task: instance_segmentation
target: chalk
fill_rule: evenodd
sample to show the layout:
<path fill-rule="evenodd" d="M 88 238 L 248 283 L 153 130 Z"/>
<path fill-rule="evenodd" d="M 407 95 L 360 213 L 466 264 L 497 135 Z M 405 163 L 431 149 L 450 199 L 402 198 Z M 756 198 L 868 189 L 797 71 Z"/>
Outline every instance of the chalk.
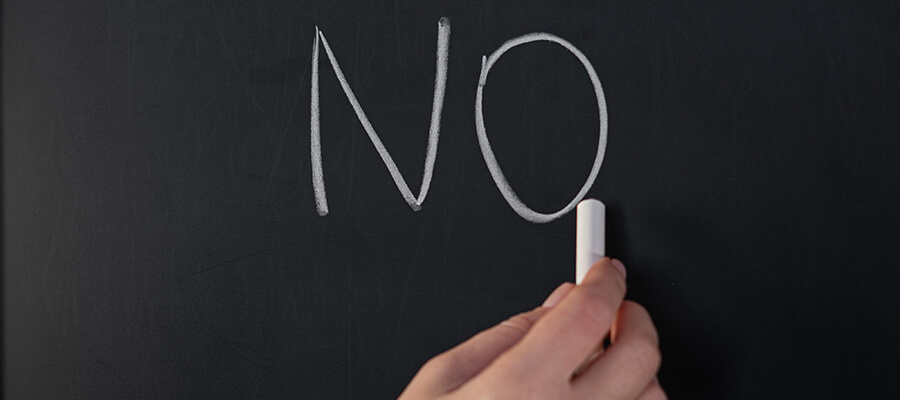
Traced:
<path fill-rule="evenodd" d="M 605 256 L 605 205 L 597 199 L 587 199 L 578 203 L 576 210 L 576 284 L 580 284 L 593 264 Z"/>

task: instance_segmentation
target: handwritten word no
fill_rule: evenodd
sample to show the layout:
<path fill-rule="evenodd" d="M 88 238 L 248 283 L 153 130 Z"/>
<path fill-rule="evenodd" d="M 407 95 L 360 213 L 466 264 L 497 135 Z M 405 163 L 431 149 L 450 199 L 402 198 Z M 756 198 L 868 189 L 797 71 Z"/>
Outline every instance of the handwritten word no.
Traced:
<path fill-rule="evenodd" d="M 607 112 L 605 98 L 600 81 L 591 63 L 582 52 L 566 40 L 548 33 L 531 33 L 507 41 L 488 57 L 482 57 L 482 64 L 475 101 L 475 120 L 478 139 L 484 160 L 498 188 L 513 210 L 524 219 L 534 223 L 544 223 L 552 221 L 571 211 L 584 197 L 596 179 L 604 157 L 607 141 Z M 506 51 L 516 46 L 537 41 L 547 41 L 559 44 L 577 57 L 587 71 L 597 99 L 600 124 L 599 140 L 595 159 L 590 174 L 579 192 L 568 204 L 557 212 L 546 214 L 535 212 L 520 200 L 502 172 L 489 142 L 482 112 L 483 92 L 490 69 Z M 319 91 L 319 54 L 320 42 L 325 51 L 337 78 L 356 115 L 382 159 L 402 196 L 414 211 L 420 210 L 430 187 L 437 151 L 442 110 L 446 86 L 449 48 L 450 24 L 449 19 L 443 17 L 438 23 L 438 32 L 434 96 L 422 184 L 418 196 L 414 195 L 366 115 L 349 85 L 323 33 L 317 27 L 313 46 L 311 75 L 311 119 L 310 123 L 312 171 L 316 205 L 319 215 L 324 216 L 329 213 L 322 166 Z"/>

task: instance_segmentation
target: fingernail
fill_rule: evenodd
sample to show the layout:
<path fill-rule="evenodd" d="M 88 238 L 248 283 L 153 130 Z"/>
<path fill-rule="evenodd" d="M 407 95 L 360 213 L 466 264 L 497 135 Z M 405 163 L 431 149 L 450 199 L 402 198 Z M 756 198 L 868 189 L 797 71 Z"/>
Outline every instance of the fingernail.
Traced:
<path fill-rule="evenodd" d="M 627 278 L 627 274 L 626 269 L 624 265 L 620 260 L 616 259 L 611 259 L 611 264 L 622 274 L 623 278 Z"/>
<path fill-rule="evenodd" d="M 550 294 L 542 305 L 544 307 L 550 307 L 554 306 L 564 299 L 574 286 L 572 283 L 566 282 L 557 287 L 554 291 Z"/>

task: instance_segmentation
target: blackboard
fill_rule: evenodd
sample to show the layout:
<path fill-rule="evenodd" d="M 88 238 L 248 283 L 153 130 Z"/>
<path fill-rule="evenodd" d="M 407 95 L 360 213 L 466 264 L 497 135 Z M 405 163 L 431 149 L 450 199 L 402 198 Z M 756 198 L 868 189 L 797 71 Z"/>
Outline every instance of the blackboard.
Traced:
<path fill-rule="evenodd" d="M 898 3 L 889 1 L 606 1 L 538 2 L 184 1 L 124 2 L 4 1 L 2 18 L 3 94 L 3 393 L 9 399 L 180 399 L 395 398 L 425 360 L 515 313 L 535 307 L 557 284 L 574 278 L 574 212 L 541 224 L 524 219 L 509 206 L 486 166 L 477 135 L 475 104 L 483 60 L 508 40 L 541 31 L 563 39 L 583 53 L 602 84 L 608 127 L 601 169 L 585 195 L 603 200 L 608 206 L 608 252 L 629 266 L 628 296 L 648 307 L 659 328 L 664 359 L 659 378 L 672 399 L 855 398 L 893 393 L 900 368 L 897 249 L 900 233 Z M 514 47 L 497 59 L 485 84 L 482 110 L 488 138 L 510 186 L 529 209 L 552 214 L 573 200 L 588 178 L 600 144 L 598 101 L 585 66 L 559 43 L 540 41 Z M 319 38 L 325 38 L 359 104 L 414 196 L 422 184 L 431 121 L 441 19 L 450 26 L 445 89 L 432 182 L 418 212 L 405 200 L 344 92 Z M 320 155 L 329 213 L 317 211 L 311 146 L 312 58 L 318 42 Z"/>

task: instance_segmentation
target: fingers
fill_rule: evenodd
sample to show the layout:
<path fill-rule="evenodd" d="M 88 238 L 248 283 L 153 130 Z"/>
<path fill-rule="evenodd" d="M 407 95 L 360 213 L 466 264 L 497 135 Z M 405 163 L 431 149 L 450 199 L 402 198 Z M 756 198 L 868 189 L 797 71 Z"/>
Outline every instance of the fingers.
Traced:
<path fill-rule="evenodd" d="M 644 307 L 632 301 L 623 302 L 614 322 L 611 333 L 611 345 L 606 348 L 602 356 L 597 359 L 580 375 L 572 383 L 577 392 L 593 394 L 601 398 L 620 399 L 632 399 L 645 394 L 651 398 L 665 398 L 661 388 L 657 391 L 653 386 L 661 361 L 656 328 Z M 664 397 L 657 397 L 661 392 Z"/>
<path fill-rule="evenodd" d="M 427 362 L 420 371 L 421 379 L 433 382 L 429 385 L 439 393 L 446 393 L 455 389 L 473 377 L 504 351 L 517 342 L 548 309 L 541 307 L 516 315 L 491 328 L 481 332 L 459 345 L 435 357 Z"/>
<path fill-rule="evenodd" d="M 543 306 L 530 311 L 518 314 L 492 327 L 477 334 L 465 342 L 433 358 L 422 369 L 416 379 L 427 380 L 438 393 L 447 393 L 457 388 L 480 372 L 502 353 L 517 343 L 550 308 L 564 298 L 576 286 L 571 283 L 564 283 L 551 293 L 545 301 Z"/>
<path fill-rule="evenodd" d="M 534 374 L 535 369 L 544 374 L 553 374 L 549 378 L 567 382 L 571 374 L 579 365 L 602 341 L 608 331 L 625 294 L 626 285 L 623 274 L 611 263 L 609 258 L 603 258 L 592 267 L 581 284 L 573 290 L 561 302 L 538 321 L 521 341 L 497 361 L 513 374 L 523 375 Z"/>
<path fill-rule="evenodd" d="M 575 288 L 574 284 L 570 282 L 565 282 L 556 288 L 547 298 L 542 305 L 544 307 L 553 307 L 566 297 L 571 290 Z"/>

